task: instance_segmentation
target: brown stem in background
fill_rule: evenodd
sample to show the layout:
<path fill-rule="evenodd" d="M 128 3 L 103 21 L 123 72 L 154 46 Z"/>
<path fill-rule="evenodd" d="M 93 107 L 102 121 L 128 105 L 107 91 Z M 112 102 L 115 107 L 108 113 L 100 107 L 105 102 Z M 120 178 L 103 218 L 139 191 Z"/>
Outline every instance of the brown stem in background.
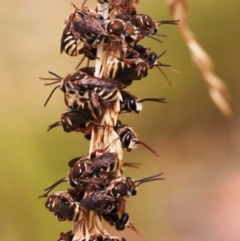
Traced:
<path fill-rule="evenodd" d="M 230 94 L 227 87 L 223 81 L 219 77 L 214 74 L 213 69 L 213 64 L 211 59 L 205 51 L 199 44 L 196 39 L 194 35 L 189 28 L 187 19 L 186 15 L 188 6 L 188 0 L 168 0 L 167 3 L 171 14 L 174 18 L 179 20 L 179 29 L 190 51 L 191 56 L 193 61 L 199 70 L 208 88 L 210 96 L 217 107 L 226 117 L 231 117 L 233 113 L 229 103 L 230 98 Z"/>

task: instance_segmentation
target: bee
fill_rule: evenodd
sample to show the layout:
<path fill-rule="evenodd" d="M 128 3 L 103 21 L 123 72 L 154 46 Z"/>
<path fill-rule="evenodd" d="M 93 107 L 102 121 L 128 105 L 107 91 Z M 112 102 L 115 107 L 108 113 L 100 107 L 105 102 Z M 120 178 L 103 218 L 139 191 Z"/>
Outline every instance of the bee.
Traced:
<path fill-rule="evenodd" d="M 138 29 L 140 33 L 144 35 L 157 34 L 158 28 L 160 25 L 164 24 L 168 24 L 177 25 L 179 21 L 180 20 L 164 20 L 154 21 L 149 15 L 145 14 L 131 14 L 133 15 L 127 14 L 119 13 L 116 17 L 121 19 L 125 21 L 129 21 Z"/>
<path fill-rule="evenodd" d="M 135 196 L 137 193 L 137 187 L 142 184 L 148 182 L 159 180 L 163 180 L 165 179 L 158 176 L 160 176 L 164 173 L 160 173 L 146 178 L 145 178 L 135 181 L 132 178 L 128 177 L 119 177 L 113 180 L 107 189 L 109 190 L 107 191 L 109 194 L 109 195 L 117 199 L 120 198 L 132 196 Z"/>
<path fill-rule="evenodd" d="M 44 85 L 48 85 L 55 84 L 59 82 L 61 83 L 54 88 L 49 96 L 46 101 L 44 105 L 45 107 L 55 90 L 58 88 L 64 92 L 64 96 L 65 104 L 70 108 L 74 109 L 78 109 L 83 108 L 83 104 L 91 99 L 92 105 L 98 106 L 100 102 L 99 98 L 106 101 L 110 102 L 114 102 L 120 98 L 120 93 L 117 87 L 117 83 L 109 79 L 103 79 L 92 76 L 80 70 L 64 78 L 61 77 L 52 72 L 48 72 L 57 78 L 39 78 L 45 80 L 51 80 L 52 82 Z"/>
<path fill-rule="evenodd" d="M 77 157 L 69 161 L 68 165 L 69 165 L 70 169 L 67 177 L 62 178 L 49 187 L 44 190 L 46 192 L 38 198 L 47 197 L 49 192 L 55 188 L 58 185 L 63 182 L 69 182 L 71 186 L 80 190 L 93 190 L 91 189 L 97 190 L 101 189 L 109 185 L 109 181 L 114 177 L 113 173 L 120 169 L 122 165 L 122 161 L 119 160 L 117 153 L 106 152 L 109 147 L 115 140 L 105 148 L 97 148 L 90 153 L 89 157 Z M 126 166 L 133 167 L 138 167 L 138 163 L 136 164 L 127 163 Z M 96 152 L 101 153 L 101 155 L 97 156 Z"/>
<path fill-rule="evenodd" d="M 45 206 L 48 210 L 54 213 L 57 218 L 60 222 L 67 220 L 72 221 L 76 221 L 80 220 L 83 216 L 83 211 L 77 203 L 76 201 L 75 203 L 75 198 L 66 191 L 61 191 L 63 192 L 57 192 L 53 194 L 50 195 L 47 199 Z"/>
<path fill-rule="evenodd" d="M 128 92 L 122 90 L 121 93 L 122 99 L 120 102 L 120 114 L 125 113 L 127 113 L 134 112 L 138 114 L 142 109 L 142 102 L 149 101 L 161 103 L 167 103 L 165 99 L 166 98 L 149 98 L 139 99 L 136 97 L 132 95 Z"/>
<path fill-rule="evenodd" d="M 148 71 L 154 67 L 160 68 L 161 66 L 167 67 L 171 66 L 160 62 L 157 60 L 167 52 L 165 50 L 163 53 L 158 56 L 157 56 L 155 52 L 151 52 L 147 54 L 145 54 L 145 58 L 139 58 L 141 57 L 133 58 L 129 58 L 131 56 L 135 56 L 131 54 L 128 54 L 128 58 L 124 60 L 116 59 L 110 62 L 106 65 L 106 68 L 104 74 L 105 77 L 110 78 L 117 81 L 117 82 L 121 83 L 120 87 L 121 89 L 131 85 L 133 80 L 140 80 L 148 75 Z M 163 74 L 161 70 L 162 69 L 159 69 L 161 72 Z"/>
<path fill-rule="evenodd" d="M 62 35 L 61 41 L 60 52 L 62 53 L 63 51 L 67 54 L 71 56 L 76 56 L 80 54 L 80 50 L 79 46 L 81 42 L 81 41 L 74 36 L 71 32 L 72 31 L 68 31 L 65 29 Z"/>
<path fill-rule="evenodd" d="M 84 157 L 77 160 L 76 158 L 70 161 L 70 162 L 72 166 L 70 170 L 68 175 L 68 179 L 70 183 L 70 185 L 74 187 L 75 186 L 89 182 L 92 177 L 94 178 L 98 176 L 98 172 L 106 172 L 108 173 L 116 171 L 119 168 L 118 165 L 116 166 L 115 162 L 118 164 L 118 162 L 116 162 L 117 158 L 117 154 L 115 153 L 110 153 L 108 152 L 94 158 L 88 158 Z"/>
<path fill-rule="evenodd" d="M 102 210 L 103 208 L 107 203 L 115 201 L 115 199 L 109 195 L 107 194 L 105 190 L 99 190 L 101 191 L 96 191 L 88 193 L 88 195 L 81 200 L 80 205 L 86 209 L 87 210 Z"/>
<path fill-rule="evenodd" d="M 75 222 L 80 220 L 84 217 L 85 213 L 83 213 L 87 210 L 100 210 L 107 202 L 112 201 L 113 201 L 113 197 L 106 195 L 106 191 L 100 191 L 88 193 L 85 193 L 84 197 L 79 201 L 76 201 L 74 197 L 69 193 L 66 191 L 61 191 L 63 192 L 58 192 L 50 195 L 47 199 L 45 206 L 48 210 L 54 213 L 57 218 L 60 222 L 68 220 L 71 221 L 75 221 Z"/>
<path fill-rule="evenodd" d="M 106 31 L 110 34 L 112 34 L 118 37 L 122 37 L 123 39 L 127 38 L 131 38 L 137 40 L 138 40 L 138 36 L 139 32 L 137 28 L 129 21 L 124 21 L 120 19 L 114 18 L 116 19 L 105 20 L 104 25 Z"/>
<path fill-rule="evenodd" d="M 89 98 L 93 97 L 96 95 L 102 99 L 109 102 L 114 102 L 120 98 L 120 94 L 118 89 L 117 87 L 117 83 L 109 79 L 105 79 L 99 78 L 92 76 L 88 76 L 82 79 L 81 77 L 84 72 L 80 71 L 76 72 L 78 73 L 73 74 L 69 80 L 69 81 L 73 86 L 74 89 L 75 87 L 78 91 L 79 90 L 83 87 L 89 92 L 88 94 Z"/>
<path fill-rule="evenodd" d="M 137 41 L 132 45 L 131 46 L 132 48 L 139 53 L 139 57 L 143 59 L 145 59 L 148 55 L 149 54 L 151 49 L 147 47 L 145 47 L 142 45 L 136 44 L 139 42 Z M 133 55 L 130 51 L 126 56 L 127 59 L 130 59 L 135 57 L 137 56 Z"/>
<path fill-rule="evenodd" d="M 105 206 L 107 202 L 110 202 L 114 200 L 111 196 L 107 195 L 105 191 L 98 191 L 87 193 L 86 192 L 84 196 L 81 200 L 77 201 L 75 199 L 71 194 L 66 191 L 61 191 L 63 192 L 58 192 L 50 195 L 47 199 L 47 200 L 45 204 L 46 208 L 50 211 L 53 212 L 59 221 L 67 221 L 65 220 L 73 221 L 77 221 L 81 220 L 84 216 L 86 210 L 100 210 Z"/>
<path fill-rule="evenodd" d="M 38 198 L 47 197 L 49 193 L 58 185 L 63 182 L 69 182 L 74 189 L 74 191 L 71 189 L 68 190 L 68 192 L 75 196 L 83 196 L 85 190 L 91 191 L 95 191 L 102 190 L 110 185 L 111 180 L 116 177 L 112 174 L 119 169 L 125 166 L 127 167 L 138 168 L 141 163 L 131 163 L 127 162 L 121 165 L 121 162 L 117 159 L 116 154 L 112 153 L 106 153 L 96 158 L 86 159 L 88 158 L 82 156 L 71 159 L 68 164 L 70 169 L 68 176 L 60 179 L 49 187 L 43 190 L 46 192 Z M 89 166 L 85 163 L 83 163 L 83 160 L 87 160 Z M 95 159 L 97 162 L 96 164 L 94 163 Z M 101 163 L 102 158 L 104 163 Z M 77 194 L 75 193 L 77 190 Z"/>
<path fill-rule="evenodd" d="M 157 55 L 155 52 L 150 52 L 144 59 L 142 58 L 136 58 L 126 59 L 123 61 L 127 64 L 132 66 L 132 76 L 131 74 L 132 79 L 136 80 L 140 80 L 148 75 L 148 72 L 150 68 L 151 70 L 154 66 L 158 67 L 159 66 L 170 67 L 170 65 L 161 63 L 162 62 L 158 62 L 158 59 L 164 55 L 167 52 L 165 51 L 158 56 Z"/>
<path fill-rule="evenodd" d="M 138 147 L 136 146 L 139 144 L 140 144 L 147 148 L 150 151 L 155 155 L 158 157 L 160 156 L 150 147 L 145 143 L 141 141 L 136 138 L 136 135 L 131 127 L 123 124 L 118 120 L 116 125 L 114 128 L 120 139 L 122 146 L 122 148 L 127 148 L 125 149 L 129 152 Z"/>
<path fill-rule="evenodd" d="M 115 38 L 115 36 L 107 33 L 102 25 L 104 21 L 104 19 L 101 14 L 96 13 L 95 11 L 87 8 L 80 8 L 82 9 L 77 8 L 74 4 L 71 4 L 75 7 L 75 11 L 67 17 L 66 23 L 64 31 L 62 32 L 66 31 L 65 29 L 70 29 L 71 33 L 78 39 L 79 39 L 86 44 L 96 48 L 103 39 L 103 37 Z"/>
<path fill-rule="evenodd" d="M 131 78 L 134 80 L 140 80 L 148 75 L 148 68 L 149 70 L 148 63 L 146 61 L 140 58 L 135 58 L 133 59 L 125 59 L 124 62 L 131 65 L 132 66 L 131 70 Z"/>
<path fill-rule="evenodd" d="M 105 221 L 107 221 L 111 226 L 115 226 L 116 230 L 120 231 L 125 229 L 128 225 L 129 227 L 129 217 L 128 213 L 124 212 L 119 219 L 118 213 L 116 213 L 102 214 L 102 215 Z"/>
<path fill-rule="evenodd" d="M 104 76 L 111 79 L 115 80 L 120 83 L 120 87 L 121 89 L 126 87 L 132 84 L 133 79 L 132 75 L 133 69 L 131 65 L 117 59 L 114 60 L 107 64 L 105 69 Z"/>
<path fill-rule="evenodd" d="M 71 31 L 64 31 L 62 36 L 61 43 L 61 47 L 60 52 L 62 53 L 63 51 L 67 54 L 74 57 L 79 55 L 82 54 L 84 55 L 76 67 L 77 70 L 87 56 L 88 60 L 88 61 L 97 59 L 97 49 L 84 44 L 82 48 L 80 48 L 81 41 L 74 36 Z"/>
<path fill-rule="evenodd" d="M 137 229 L 130 221 L 129 214 L 125 212 L 122 213 L 120 217 L 119 216 L 117 210 L 118 212 L 117 205 L 116 208 L 109 213 L 108 214 L 102 213 L 102 216 L 104 220 L 108 222 L 111 226 L 114 226 L 116 230 L 121 231 L 125 229 L 125 228 L 129 228 L 136 232 L 143 241 L 145 241 L 145 240 L 142 235 L 141 235 Z"/>
<path fill-rule="evenodd" d="M 159 177 L 164 173 L 159 173 L 159 174 L 142 179 L 135 181 L 129 177 L 120 177 L 113 180 L 107 189 L 107 193 L 118 201 L 111 202 L 106 205 L 103 209 L 102 212 L 102 216 L 110 225 L 115 226 L 116 230 L 123 230 L 127 227 L 133 229 L 144 241 L 144 239 L 140 234 L 134 225 L 130 222 L 128 213 L 126 213 L 123 208 L 120 212 L 120 209 L 122 209 L 122 204 L 121 200 L 126 198 L 127 197 L 136 195 L 137 191 L 137 187 L 142 184 L 147 182 L 159 180 L 164 180 L 164 178 Z"/>
<path fill-rule="evenodd" d="M 62 113 L 61 120 L 49 126 L 48 131 L 55 127 L 60 126 L 60 124 L 63 128 L 65 132 L 79 131 L 85 134 L 89 134 L 91 132 L 93 124 L 91 123 L 87 124 L 88 122 L 92 122 L 93 120 L 97 119 L 97 117 L 101 115 L 101 111 L 99 114 L 99 110 L 97 113 L 92 112 L 92 109 L 88 107 L 89 108 L 77 110 L 69 109 Z"/>

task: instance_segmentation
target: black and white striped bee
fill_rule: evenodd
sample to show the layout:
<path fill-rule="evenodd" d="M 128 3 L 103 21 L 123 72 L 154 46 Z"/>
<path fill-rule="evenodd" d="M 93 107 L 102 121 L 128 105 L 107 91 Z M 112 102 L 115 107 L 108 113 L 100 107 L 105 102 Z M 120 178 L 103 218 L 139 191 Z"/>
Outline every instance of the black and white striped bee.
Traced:
<path fill-rule="evenodd" d="M 86 56 L 88 59 L 88 61 L 93 60 L 94 60 L 98 57 L 96 56 L 97 52 L 97 49 L 92 47 L 88 44 L 84 44 L 84 42 L 82 47 L 80 47 L 81 41 L 82 40 L 78 39 L 70 30 L 69 25 L 70 24 L 66 25 L 62 34 L 61 41 L 61 45 L 60 52 L 62 53 L 63 51 L 67 54 L 71 56 L 77 56 L 81 54 L 85 55 L 83 57 L 77 66 L 76 69 L 79 67 L 85 58 Z M 101 38 L 98 38 L 91 41 L 94 42 L 94 40 L 96 44 L 99 44 L 102 40 Z"/>
<path fill-rule="evenodd" d="M 114 173 L 121 168 L 123 162 L 119 161 L 117 153 L 106 152 L 108 146 L 104 149 L 98 148 L 93 151 L 89 157 L 77 157 L 69 161 L 69 165 L 70 169 L 67 177 L 62 178 L 49 187 L 45 189 L 45 193 L 38 197 L 46 197 L 50 191 L 54 189 L 58 185 L 63 182 L 69 182 L 71 186 L 79 190 L 83 190 L 94 191 L 100 190 L 108 186 L 111 179 L 115 177 Z M 136 164 L 127 163 L 126 166 L 133 167 L 138 167 L 138 163 Z M 96 156 L 96 152 L 103 154 Z"/>
<path fill-rule="evenodd" d="M 130 218 L 128 213 L 124 212 L 119 216 L 117 212 L 116 210 L 116 212 L 112 212 L 108 214 L 106 214 L 102 213 L 102 216 L 106 222 L 107 221 L 111 226 L 114 226 L 116 230 L 121 231 L 125 229 L 125 228 L 129 228 L 131 229 L 138 234 L 140 238 L 144 241 L 146 240 L 143 237 L 134 225 L 130 222 Z"/>
<path fill-rule="evenodd" d="M 100 181 L 104 182 L 109 180 L 101 180 L 102 178 L 101 174 L 102 175 L 106 174 L 107 177 L 109 174 L 114 172 L 120 168 L 119 166 L 119 162 L 117 160 L 117 156 L 119 156 L 115 153 L 106 152 L 99 156 L 92 158 L 85 157 L 79 158 L 81 159 L 76 158 L 70 161 L 71 165 L 72 165 L 68 175 L 68 179 L 70 183 L 70 185 L 74 187 L 80 185 L 88 184 L 88 183 L 92 184 L 92 181 L 96 184 Z M 100 185 L 100 188 L 102 188 L 102 185 Z"/>
<path fill-rule="evenodd" d="M 59 221 L 66 221 L 64 220 L 76 221 L 80 220 L 83 216 L 83 211 L 76 201 L 75 197 L 66 191 L 61 191 L 50 195 L 47 199 L 45 206 L 48 210 L 54 213 L 58 220 Z"/>
<path fill-rule="evenodd" d="M 134 181 L 132 178 L 128 177 L 124 177 L 122 176 L 115 179 L 111 181 L 111 183 L 107 189 L 108 190 L 107 193 L 111 196 L 115 198 L 119 198 L 133 196 L 137 194 L 137 187 L 142 184 L 148 182 L 160 180 L 164 180 L 165 179 L 158 176 L 160 176 L 164 173 L 160 173 L 155 175 L 138 180 Z"/>
<path fill-rule="evenodd" d="M 80 49 L 79 45 L 81 44 L 81 41 L 74 36 L 69 30 L 65 29 L 62 35 L 61 41 L 60 52 L 62 53 L 63 51 L 69 55 L 72 56 L 76 56 L 80 54 Z"/>
<path fill-rule="evenodd" d="M 159 62 L 158 59 L 163 56 L 166 52 L 165 50 L 163 53 L 162 53 L 158 56 L 155 52 L 151 52 L 144 58 L 132 58 L 124 59 L 124 62 L 127 64 L 132 66 L 132 70 L 131 75 L 132 79 L 136 80 L 140 80 L 148 75 L 149 68 L 150 69 L 151 69 L 156 66 L 157 67 L 163 66 L 164 67 L 170 67 L 170 65 Z"/>
<path fill-rule="evenodd" d="M 114 128 L 120 139 L 122 146 L 122 148 L 127 148 L 125 149 L 129 152 L 137 148 L 138 144 L 140 144 L 147 148 L 150 151 L 155 155 L 158 157 L 160 157 L 159 156 L 155 150 L 154 150 L 145 143 L 137 139 L 136 135 L 132 128 L 130 126 L 122 124 L 118 119 L 116 126 Z"/>
<path fill-rule="evenodd" d="M 164 20 L 154 21 L 149 15 L 145 14 L 127 14 L 119 13 L 116 17 L 121 19 L 125 21 L 129 21 L 138 29 L 140 34 L 144 36 L 153 35 L 157 35 L 158 29 L 159 26 L 165 24 L 177 25 L 179 21 L 180 20 Z M 166 35 L 161 35 L 160 33 L 160 36 L 164 36 Z"/>
<path fill-rule="evenodd" d="M 138 114 L 142 109 L 142 103 L 146 101 L 150 101 L 160 103 L 167 103 L 165 98 L 149 98 L 139 99 L 135 96 L 131 94 L 128 92 L 121 90 L 122 99 L 120 102 L 120 114 L 125 113 L 127 113 L 134 112 Z"/>
<path fill-rule="evenodd" d="M 122 19 L 118 19 L 117 18 L 113 19 L 105 20 L 104 23 L 105 30 L 110 34 L 112 34 L 125 40 L 131 39 L 136 41 L 138 40 L 139 30 L 129 21 L 123 21 Z M 127 42 L 129 42 L 128 40 Z"/>
<path fill-rule="evenodd" d="M 85 7 L 81 8 L 81 9 L 72 4 L 75 8 L 75 11 L 68 16 L 65 22 L 66 23 L 65 27 L 63 31 L 63 35 L 69 29 L 74 36 L 78 39 L 85 43 L 86 45 L 91 46 L 95 49 L 103 39 L 105 37 L 111 38 L 115 38 L 115 36 L 107 33 L 102 25 L 104 23 L 104 19 L 101 14 L 99 14 L 95 11 L 91 9 Z"/>
<path fill-rule="evenodd" d="M 98 78 L 90 75 L 80 70 L 64 78 L 57 75 L 52 72 L 48 72 L 57 78 L 39 78 L 45 80 L 51 80 L 52 82 L 44 85 L 49 85 L 61 82 L 60 85 L 56 86 L 51 93 L 46 101 L 44 106 L 45 106 L 56 89 L 60 88 L 64 93 L 65 104 L 70 108 L 75 109 L 79 109 L 84 108 L 83 104 L 91 99 L 92 105 L 98 106 L 101 102 L 99 99 L 110 102 L 114 102 L 121 97 L 120 93 L 117 87 L 117 83 L 109 79 Z"/>
<path fill-rule="evenodd" d="M 97 52 L 97 48 L 93 48 L 85 44 L 84 43 L 82 47 L 80 47 L 81 41 L 77 38 L 72 33 L 71 31 L 64 31 L 62 36 L 61 43 L 61 47 L 60 52 L 62 53 L 63 51 L 67 54 L 74 57 L 82 54 L 84 55 L 83 57 L 77 66 L 76 69 L 79 67 L 86 57 L 88 58 L 88 61 L 93 60 L 94 60 L 98 57 L 96 56 Z"/>
<path fill-rule="evenodd" d="M 117 59 L 114 59 L 114 60 L 108 63 L 105 68 L 104 75 L 106 77 L 115 80 L 119 83 L 121 89 L 126 87 L 132 84 L 133 78 L 132 74 L 133 70 L 133 67 L 129 64 Z"/>
<path fill-rule="evenodd" d="M 56 192 L 56 193 L 50 195 L 45 203 L 45 207 L 50 211 L 54 213 L 58 220 L 59 221 L 67 221 L 65 220 L 73 221 L 77 221 L 81 220 L 84 216 L 86 210 L 100 210 L 109 202 L 113 202 L 114 198 L 108 195 L 105 191 L 98 191 L 87 193 L 83 196 L 81 200 L 77 200 L 77 198 L 72 195 L 67 191 Z"/>
<path fill-rule="evenodd" d="M 119 169 L 122 170 L 122 167 L 126 166 L 127 167 L 138 168 L 141 163 L 122 163 L 117 157 L 117 153 L 112 153 L 106 152 L 99 156 L 94 156 L 93 152 L 90 157 L 77 157 L 71 160 L 70 160 L 68 164 L 70 168 L 68 176 L 60 179 L 49 187 L 43 190 L 46 192 L 38 198 L 47 197 L 50 192 L 58 185 L 63 182 L 69 182 L 74 189 L 73 193 L 70 191 L 73 189 L 69 189 L 69 193 L 70 193 L 74 196 L 82 197 L 85 191 L 96 191 L 103 190 L 110 185 L 111 180 L 115 178 L 115 174 Z M 105 151 L 102 149 L 98 149 L 98 151 Z"/>
<path fill-rule="evenodd" d="M 64 131 L 66 132 L 79 131 L 85 134 L 87 134 L 91 133 L 92 128 L 93 124 L 89 122 L 91 122 L 101 116 L 101 108 L 100 110 L 91 106 L 88 106 L 92 103 L 91 102 L 87 102 L 83 105 L 89 104 L 87 107 L 79 110 L 68 109 L 62 113 L 61 117 L 61 121 L 56 122 L 49 126 L 48 131 L 55 127 L 60 126 L 62 126 Z"/>
<path fill-rule="evenodd" d="M 105 190 L 101 190 L 99 191 L 94 191 L 87 194 L 86 197 L 83 198 L 80 203 L 81 203 L 81 206 L 88 210 L 101 210 L 110 202 L 114 202 L 115 200 L 116 199 L 109 195 L 108 194 Z"/>
<path fill-rule="evenodd" d="M 124 212 L 125 206 L 121 207 L 126 203 L 124 201 L 127 197 L 136 195 L 137 193 L 137 187 L 142 184 L 148 182 L 160 180 L 164 180 L 164 178 L 159 177 L 164 173 L 160 173 L 155 175 L 135 181 L 132 178 L 128 177 L 120 177 L 113 180 L 107 189 L 106 193 L 107 192 L 109 196 L 111 196 L 116 199 L 115 201 L 107 203 L 107 205 L 103 208 L 102 212 L 102 216 L 110 225 L 115 226 L 116 230 L 123 230 L 127 227 L 133 229 L 142 239 L 142 237 L 138 231 L 132 223 L 130 222 L 128 213 Z"/>
<path fill-rule="evenodd" d="M 104 76 L 111 79 L 115 80 L 121 84 L 120 87 L 121 89 L 131 85 L 133 80 L 140 80 L 148 75 L 149 68 L 150 69 L 151 69 L 156 66 L 161 72 L 164 76 L 166 79 L 166 77 L 162 72 L 160 68 L 161 66 L 166 67 L 170 67 L 170 65 L 161 63 L 157 60 L 167 51 L 164 51 L 163 53 L 158 56 L 155 52 L 151 52 L 147 54 L 145 54 L 145 58 L 136 57 L 132 58 L 129 58 L 133 54 L 128 54 L 128 58 L 127 59 L 122 60 L 118 59 L 114 59 L 106 65 Z"/>
<path fill-rule="evenodd" d="M 128 213 L 124 212 L 123 212 L 120 217 L 117 212 L 111 212 L 113 213 L 105 214 L 103 212 L 102 216 L 106 222 L 107 221 L 111 226 L 114 226 L 116 230 L 121 231 L 126 229 L 124 228 L 129 228 L 133 230 L 143 241 L 146 241 L 134 225 L 130 222 L 130 218 Z"/>

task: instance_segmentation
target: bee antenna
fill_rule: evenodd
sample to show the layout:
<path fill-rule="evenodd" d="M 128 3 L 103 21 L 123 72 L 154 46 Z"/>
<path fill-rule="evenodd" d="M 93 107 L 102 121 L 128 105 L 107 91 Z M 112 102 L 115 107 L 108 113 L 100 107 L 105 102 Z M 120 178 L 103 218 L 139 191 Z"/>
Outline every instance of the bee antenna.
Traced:
<path fill-rule="evenodd" d="M 46 101 L 45 100 L 44 107 L 45 107 L 53 94 L 56 89 L 60 87 L 60 85 L 58 86 L 56 86 L 51 92 L 49 96 Z"/>
<path fill-rule="evenodd" d="M 84 0 L 81 7 L 83 8 L 85 4 L 87 1 L 88 0 Z"/>
<path fill-rule="evenodd" d="M 75 4 L 71 2 L 70 4 L 75 8 L 75 10 L 71 17 L 71 19 L 72 21 L 75 17 L 78 9 Z"/>
<path fill-rule="evenodd" d="M 159 154 L 149 146 L 145 143 L 141 141 L 137 140 L 139 141 L 134 141 L 138 144 L 140 144 L 144 146 L 145 147 L 155 155 L 158 157 L 159 157 Z"/>
<path fill-rule="evenodd" d="M 157 55 L 157 59 L 158 59 L 164 55 L 167 51 L 166 49 L 165 51 L 163 51 L 158 57 Z"/>
<path fill-rule="evenodd" d="M 159 175 L 160 177 L 163 173 L 163 172 L 158 174 L 145 178 L 135 181 L 135 183 L 136 187 L 144 183 L 158 180 L 165 180 L 165 178 L 159 178 Z"/>
<path fill-rule="evenodd" d="M 150 101 L 162 103 L 168 103 L 165 98 L 143 98 L 145 99 L 141 99 L 137 101 L 137 103 L 141 103 L 146 101 Z"/>
<path fill-rule="evenodd" d="M 160 64 L 155 64 L 151 66 L 157 67 L 158 66 L 166 67 L 170 67 L 172 66 L 168 64 L 158 63 Z"/>
<path fill-rule="evenodd" d="M 131 228 L 132 230 L 136 232 L 143 241 L 147 241 L 145 239 L 140 233 L 135 226 L 131 223 L 129 223 L 127 227 Z"/>
<path fill-rule="evenodd" d="M 63 182 L 67 182 L 69 180 L 65 177 L 59 180 L 49 187 L 43 190 L 47 192 L 37 198 L 47 197 L 49 192 L 52 190 L 58 185 Z"/>
<path fill-rule="evenodd" d="M 51 125 L 50 124 L 47 130 L 48 131 L 49 131 L 54 128 L 61 125 L 61 122 L 60 121 L 56 122 Z"/>
<path fill-rule="evenodd" d="M 156 21 L 157 25 L 158 28 L 161 24 L 167 24 L 178 25 L 179 20 L 158 20 L 160 21 Z"/>
<path fill-rule="evenodd" d="M 142 163 L 134 163 L 128 162 L 124 162 L 123 166 L 125 167 L 138 168 L 139 168 L 140 165 L 142 165 Z"/>
<path fill-rule="evenodd" d="M 159 65 L 156 65 L 156 66 L 164 77 L 166 81 L 167 81 L 170 86 L 171 84 L 171 82 L 167 76 L 162 70 Z"/>
<path fill-rule="evenodd" d="M 56 80 L 54 82 L 48 83 L 44 85 L 50 85 L 60 82 L 63 78 L 60 76 L 50 71 L 47 72 L 55 76 L 56 77 L 58 78 L 47 78 L 39 77 L 39 79 L 44 80 Z"/>
<path fill-rule="evenodd" d="M 161 43 L 163 42 L 159 39 L 149 35 L 145 36 L 148 37 L 157 41 Z"/>
<path fill-rule="evenodd" d="M 60 79 L 62 79 L 62 77 L 58 75 L 57 74 L 50 71 L 47 72 L 50 74 L 51 74 Z"/>

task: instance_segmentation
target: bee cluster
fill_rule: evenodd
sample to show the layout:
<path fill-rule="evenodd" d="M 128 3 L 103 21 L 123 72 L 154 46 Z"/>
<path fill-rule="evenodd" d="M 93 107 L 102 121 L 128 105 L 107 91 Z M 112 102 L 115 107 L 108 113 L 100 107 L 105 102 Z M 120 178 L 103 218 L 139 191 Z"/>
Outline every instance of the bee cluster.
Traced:
<path fill-rule="evenodd" d="M 71 56 L 84 55 L 78 66 L 78 70 L 64 78 L 52 72 L 53 78 L 40 78 L 49 81 L 46 85 L 60 83 L 53 90 L 45 103 L 45 106 L 58 87 L 64 94 L 64 101 L 67 108 L 62 114 L 60 120 L 50 125 L 48 131 L 60 125 L 65 132 L 81 132 L 90 142 L 89 155 L 77 157 L 69 161 L 69 170 L 68 175 L 47 188 L 42 196 L 47 198 L 45 205 L 48 210 L 54 213 L 58 221 L 73 221 L 73 229 L 60 235 L 59 241 L 121 241 L 125 238 L 112 236 L 102 227 L 102 219 L 119 230 L 123 230 L 128 226 L 140 235 L 134 225 L 130 222 L 129 215 L 126 211 L 125 206 L 128 197 L 136 195 L 138 186 L 144 183 L 163 179 L 161 173 L 135 181 L 131 177 L 123 177 L 123 167 L 139 168 L 139 163 L 124 162 L 122 150 L 124 148 L 128 151 L 135 149 L 139 143 L 158 156 L 157 152 L 143 142 L 137 139 L 136 134 L 131 127 L 122 123 L 118 118 L 119 114 L 132 112 L 137 113 L 141 112 L 143 102 L 148 101 L 166 103 L 165 98 L 151 98 L 139 99 L 125 90 L 135 80 L 140 80 L 147 76 L 149 69 L 154 67 L 169 66 L 160 62 L 159 59 L 165 52 L 159 55 L 149 49 L 137 43 L 145 37 L 150 37 L 160 42 L 159 36 L 164 36 L 157 31 L 161 24 L 177 24 L 176 20 L 153 21 L 149 15 L 137 13 L 136 8 L 137 0 L 98 0 L 98 8 L 94 10 L 84 6 L 86 1 L 79 7 L 73 5 L 74 11 L 66 18 L 61 40 L 61 51 Z M 61 182 L 68 182 L 71 187 L 67 190 L 48 194 Z M 89 59 L 87 67 L 79 67 L 85 58 Z M 95 67 L 90 67 L 89 60 L 95 60 Z"/>

